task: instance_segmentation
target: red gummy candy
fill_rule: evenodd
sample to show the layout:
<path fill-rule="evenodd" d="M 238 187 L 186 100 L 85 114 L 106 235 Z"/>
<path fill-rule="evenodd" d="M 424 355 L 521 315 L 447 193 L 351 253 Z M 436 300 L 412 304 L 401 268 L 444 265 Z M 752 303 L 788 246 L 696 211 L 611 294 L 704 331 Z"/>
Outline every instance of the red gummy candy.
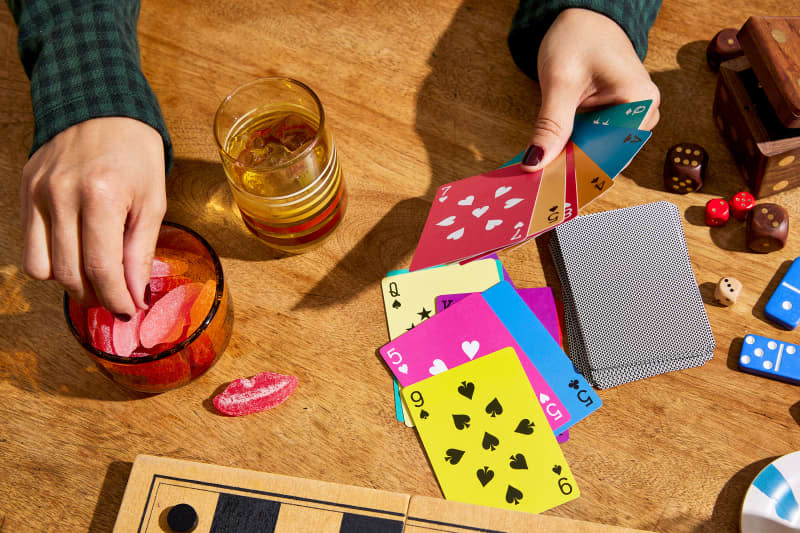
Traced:
<path fill-rule="evenodd" d="M 295 376 L 283 375 L 269 372 L 265 372 L 249 378 L 239 378 L 230 383 L 223 392 L 215 397 L 213 401 L 215 408 L 222 413 L 231 416 L 242 416 L 274 408 L 284 402 L 294 391 L 298 384 L 298 380 Z"/>
<path fill-rule="evenodd" d="M 89 336 L 91 343 L 96 349 L 109 353 L 113 353 L 112 334 L 112 327 L 114 322 L 114 318 L 110 311 L 101 307 L 91 307 L 87 313 L 87 327 Z"/>
<path fill-rule="evenodd" d="M 149 284 L 151 293 L 151 298 L 155 301 L 157 295 L 159 297 L 168 292 L 182 285 L 191 283 L 192 279 L 182 276 L 170 276 L 168 277 L 151 277 Z"/>
<path fill-rule="evenodd" d="M 161 278 L 180 275 L 184 273 L 189 268 L 186 262 L 177 259 L 166 257 L 154 257 L 152 264 L 150 278 Z"/>
<path fill-rule="evenodd" d="M 143 320 L 139 329 L 139 338 L 144 348 L 151 348 L 156 345 L 164 343 L 176 343 L 181 341 L 186 335 L 189 323 L 189 318 L 191 307 L 203 288 L 203 283 L 189 283 L 177 287 L 167 293 L 151 306 Z"/>
<path fill-rule="evenodd" d="M 139 327 L 147 311 L 139 309 L 127 323 L 115 317 L 114 320 L 112 330 L 113 353 L 119 356 L 126 357 L 130 356 L 139 344 Z"/>

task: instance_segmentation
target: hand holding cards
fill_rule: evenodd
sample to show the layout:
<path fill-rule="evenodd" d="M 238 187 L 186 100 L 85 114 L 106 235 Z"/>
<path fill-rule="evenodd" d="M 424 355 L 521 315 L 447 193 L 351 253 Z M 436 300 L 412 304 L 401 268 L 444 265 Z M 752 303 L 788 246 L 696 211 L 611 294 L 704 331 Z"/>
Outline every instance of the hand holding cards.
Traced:
<path fill-rule="evenodd" d="M 649 138 L 650 132 L 635 129 L 646 114 L 652 102 L 644 101 L 612 107 L 576 117 L 572 138 L 559 156 L 544 169 L 534 173 L 523 172 L 517 164 L 441 186 L 437 192 L 410 267 L 412 271 L 442 264 L 468 260 L 526 241 L 574 217 L 580 209 L 613 186 L 613 180 L 626 166 Z"/>

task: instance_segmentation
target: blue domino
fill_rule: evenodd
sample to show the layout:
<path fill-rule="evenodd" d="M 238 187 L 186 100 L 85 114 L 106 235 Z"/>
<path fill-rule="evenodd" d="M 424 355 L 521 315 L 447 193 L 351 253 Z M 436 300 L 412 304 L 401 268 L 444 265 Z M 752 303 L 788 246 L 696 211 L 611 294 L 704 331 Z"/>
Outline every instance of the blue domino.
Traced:
<path fill-rule="evenodd" d="M 800 346 L 757 335 L 749 334 L 745 336 L 739 358 L 739 370 L 760 375 L 770 378 L 800 385 Z"/>
<path fill-rule="evenodd" d="M 791 266 L 770 298 L 765 307 L 765 314 L 769 319 L 787 329 L 793 330 L 797 328 L 800 323 L 800 257 L 794 260 Z"/>

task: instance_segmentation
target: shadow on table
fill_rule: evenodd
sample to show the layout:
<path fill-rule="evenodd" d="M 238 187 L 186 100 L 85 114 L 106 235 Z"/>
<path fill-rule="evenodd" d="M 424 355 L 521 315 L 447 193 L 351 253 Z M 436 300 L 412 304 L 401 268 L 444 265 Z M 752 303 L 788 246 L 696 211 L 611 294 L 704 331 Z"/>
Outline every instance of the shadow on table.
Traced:
<path fill-rule="evenodd" d="M 800 425 L 800 401 L 797 402 L 790 407 L 789 412 L 792 417 L 797 424 Z"/>
<path fill-rule="evenodd" d="M 539 99 L 538 87 L 515 67 L 507 48 L 506 36 L 518 2 L 514 0 L 491 2 L 466 0 L 460 6 L 429 57 L 430 72 L 417 93 L 415 130 L 425 145 L 431 177 L 427 190 L 422 196 L 403 200 L 392 207 L 324 278 L 297 304 L 296 309 L 324 306 L 352 299 L 368 287 L 378 283 L 388 270 L 404 267 L 418 240 L 436 190 L 443 184 L 496 168 L 525 148 L 531 131 L 518 131 L 510 127 L 510 121 L 523 115 L 532 125 Z M 321 299 L 314 294 L 339 294 L 343 300 Z M 376 265 L 367 271 L 368 265 Z"/>
<path fill-rule="evenodd" d="M 108 467 L 88 531 L 88 533 L 107 533 L 113 529 L 118 514 L 125 490 L 133 465 L 128 462 L 114 461 Z M 135 526 L 130 524 L 131 530 Z"/>
<path fill-rule="evenodd" d="M 778 326 L 767 318 L 764 312 L 765 307 L 768 301 L 780 284 L 782 279 L 788 271 L 792 264 L 792 260 L 786 260 L 781 264 L 752 309 L 752 315 L 767 324 L 774 328 Z"/>
<path fill-rule="evenodd" d="M 738 472 L 724 485 L 717 498 L 710 520 L 694 529 L 694 533 L 716 533 L 722 531 L 739 531 L 739 518 L 741 514 L 741 506 L 748 488 L 759 472 L 778 456 L 760 460 L 749 465 Z"/>
<path fill-rule="evenodd" d="M 729 369 L 739 371 L 739 359 L 744 340 L 744 337 L 737 337 L 732 340 L 728 351 L 726 364 Z"/>

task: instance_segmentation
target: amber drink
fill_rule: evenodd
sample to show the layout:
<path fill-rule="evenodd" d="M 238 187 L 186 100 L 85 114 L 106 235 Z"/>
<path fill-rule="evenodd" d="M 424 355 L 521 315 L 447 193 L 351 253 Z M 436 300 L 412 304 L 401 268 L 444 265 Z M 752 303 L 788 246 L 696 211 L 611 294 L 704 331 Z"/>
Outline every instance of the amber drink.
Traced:
<path fill-rule="evenodd" d="M 231 190 L 245 224 L 255 235 L 274 248 L 297 253 L 317 245 L 332 233 L 343 217 L 346 204 L 346 195 L 336 148 L 326 124 L 322 105 L 312 90 L 300 82 L 284 78 L 265 78 L 243 85 L 223 101 L 215 116 L 215 137 Z"/>

